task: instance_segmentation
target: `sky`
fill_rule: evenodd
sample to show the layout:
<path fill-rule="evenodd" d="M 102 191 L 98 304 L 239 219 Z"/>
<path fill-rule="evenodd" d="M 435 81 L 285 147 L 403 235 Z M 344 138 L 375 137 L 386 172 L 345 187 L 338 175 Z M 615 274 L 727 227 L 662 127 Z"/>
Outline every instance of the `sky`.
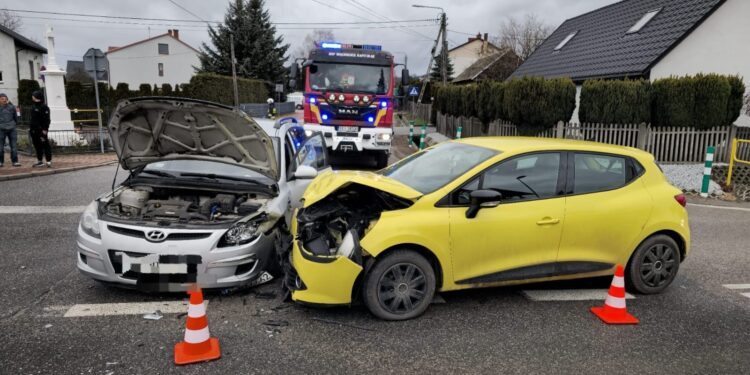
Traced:
<path fill-rule="evenodd" d="M 266 0 L 266 8 L 270 11 L 272 23 L 337 22 L 436 19 L 440 10 L 410 7 L 414 4 L 442 7 L 447 15 L 449 48 L 464 43 L 470 35 L 481 33 L 498 34 L 502 21 L 509 17 L 521 18 L 530 12 L 556 29 L 564 20 L 618 1 L 616 0 L 379 0 Z M 164 33 L 171 28 L 179 29 L 181 40 L 198 49 L 203 42 L 210 43 L 206 26 L 200 23 L 109 19 L 102 22 L 80 22 L 74 16 L 19 13 L 23 20 L 22 34 L 46 46 L 45 25 L 50 25 L 54 30 L 58 64 L 64 68 L 67 60 L 81 60 L 86 50 L 93 47 L 106 51 L 108 46 L 121 46 Z M 207 21 L 222 21 L 230 0 L 172 0 L 187 10 L 182 9 L 169 0 L 24 0 L 0 0 L 0 8 L 22 10 L 184 20 L 198 20 L 197 16 Z M 392 28 L 393 24 L 340 25 L 330 26 L 337 40 L 344 43 L 378 44 L 395 55 L 397 62 L 403 62 L 404 56 L 408 54 L 408 63 L 412 76 L 425 73 L 429 59 L 429 52 L 439 29 L 436 22 L 411 22 L 419 27 L 409 28 Z M 283 36 L 285 42 L 291 44 L 290 54 L 314 28 L 327 28 L 323 25 L 277 25 L 277 33 Z"/>

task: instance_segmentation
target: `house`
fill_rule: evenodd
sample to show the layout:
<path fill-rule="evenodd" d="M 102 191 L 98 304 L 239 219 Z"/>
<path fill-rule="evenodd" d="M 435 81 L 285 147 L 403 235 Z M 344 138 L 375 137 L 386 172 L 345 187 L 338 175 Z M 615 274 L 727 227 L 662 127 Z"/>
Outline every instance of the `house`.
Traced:
<path fill-rule="evenodd" d="M 137 89 L 139 85 L 144 83 L 161 85 L 167 83 L 172 85 L 188 83 L 195 72 L 194 68 L 200 65 L 198 51 L 180 39 L 178 30 L 168 30 L 167 33 L 143 40 L 121 47 L 109 47 L 106 56 L 109 62 L 109 82 L 113 87 L 120 83 L 127 83 L 131 89 Z"/>
<path fill-rule="evenodd" d="M 474 37 L 470 37 L 467 42 L 453 48 L 448 51 L 448 55 L 450 60 L 453 65 L 453 70 L 456 77 L 460 75 L 470 66 L 475 63 L 479 59 L 502 51 L 497 47 L 488 41 L 488 35 L 486 32 L 483 37 L 479 33 Z"/>
<path fill-rule="evenodd" d="M 484 80 L 493 80 L 502 81 L 509 77 L 513 72 L 520 62 L 520 58 L 510 49 L 506 49 L 499 52 L 482 57 L 467 68 L 460 74 L 453 79 L 452 83 L 457 84 L 466 84 L 473 83 Z"/>
<path fill-rule="evenodd" d="M 750 13 L 750 1 L 744 0 L 624 0 L 565 21 L 511 76 L 569 77 L 577 84 L 580 97 L 580 86 L 585 79 L 608 79 L 641 78 L 651 80 L 672 76 L 694 75 L 700 73 L 738 74 L 745 78 L 746 86 L 750 81 L 750 26 L 747 17 Z M 743 115 L 737 121 L 738 125 L 750 126 L 750 117 Z M 577 110 L 572 120 L 577 122 Z"/>
<path fill-rule="evenodd" d="M 16 32 L 0 25 L 0 91 L 7 94 L 11 102 L 18 103 L 18 91 L 20 79 L 30 79 L 39 81 L 41 86 L 43 83 L 40 74 L 43 62 L 43 55 L 48 52 L 45 48 Z"/>

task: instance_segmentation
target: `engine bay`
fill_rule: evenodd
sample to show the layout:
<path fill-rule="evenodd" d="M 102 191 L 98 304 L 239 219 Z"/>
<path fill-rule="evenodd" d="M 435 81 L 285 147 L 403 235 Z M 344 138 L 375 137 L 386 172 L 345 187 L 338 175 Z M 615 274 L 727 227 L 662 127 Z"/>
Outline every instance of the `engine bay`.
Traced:
<path fill-rule="evenodd" d="M 256 212 L 262 208 L 270 198 L 261 194 L 253 193 L 245 193 L 241 194 L 218 192 L 185 188 L 172 188 L 143 185 L 132 185 L 118 190 L 112 199 L 105 203 L 103 210 L 105 214 L 116 219 L 152 222 L 162 222 L 191 224 L 232 222 Z"/>
<path fill-rule="evenodd" d="M 358 184 L 350 184 L 336 191 L 324 199 L 298 212 L 298 236 L 305 249 L 316 255 L 323 256 L 339 255 L 350 256 L 358 246 L 359 239 L 363 238 L 370 228 L 374 226 L 383 211 L 397 210 L 409 207 L 414 202 L 395 197 L 382 191 Z"/>

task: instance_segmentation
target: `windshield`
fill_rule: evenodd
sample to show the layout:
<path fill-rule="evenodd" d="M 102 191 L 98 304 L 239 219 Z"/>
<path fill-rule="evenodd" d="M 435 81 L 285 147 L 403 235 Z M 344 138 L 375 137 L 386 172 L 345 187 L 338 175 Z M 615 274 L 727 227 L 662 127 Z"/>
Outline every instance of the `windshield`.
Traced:
<path fill-rule="evenodd" d="M 385 94 L 389 92 L 390 74 L 390 66 L 379 66 L 350 64 L 318 63 L 310 66 L 309 82 L 312 89 L 324 91 L 349 92 L 377 94 Z"/>
<path fill-rule="evenodd" d="M 475 146 L 458 143 L 446 142 L 435 147 L 415 154 L 385 169 L 380 173 L 411 187 L 424 194 L 431 193 L 459 177 L 477 165 L 500 152 Z"/>
<path fill-rule="evenodd" d="M 198 174 L 212 175 L 247 180 L 255 180 L 260 183 L 269 184 L 274 183 L 271 179 L 259 173 L 237 165 L 219 162 L 199 160 L 170 160 L 154 162 L 146 165 L 140 173 L 146 172 L 147 175 L 159 175 L 166 176 L 168 174 L 178 178 L 182 174 L 189 174 L 194 176 Z"/>

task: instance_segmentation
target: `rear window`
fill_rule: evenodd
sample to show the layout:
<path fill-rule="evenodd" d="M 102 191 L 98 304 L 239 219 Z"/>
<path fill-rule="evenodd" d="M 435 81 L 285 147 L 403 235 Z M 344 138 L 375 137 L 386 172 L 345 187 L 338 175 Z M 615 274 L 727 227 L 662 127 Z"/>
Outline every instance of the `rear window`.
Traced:
<path fill-rule="evenodd" d="M 632 178 L 634 174 L 630 168 L 627 158 L 623 157 L 609 155 L 582 153 L 576 153 L 574 157 L 575 172 L 574 173 L 574 194 L 580 194 L 617 189 L 627 184 Z"/>

